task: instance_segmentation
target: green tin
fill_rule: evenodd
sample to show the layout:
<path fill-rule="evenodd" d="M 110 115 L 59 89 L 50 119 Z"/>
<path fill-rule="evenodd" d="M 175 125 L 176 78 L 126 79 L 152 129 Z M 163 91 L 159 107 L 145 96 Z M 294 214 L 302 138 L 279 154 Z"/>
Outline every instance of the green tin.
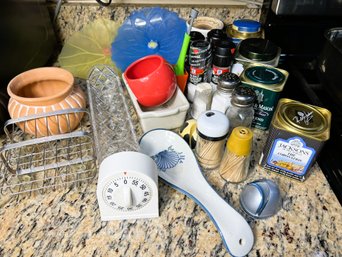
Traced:
<path fill-rule="evenodd" d="M 257 96 L 257 99 L 253 107 L 254 109 L 254 118 L 251 126 L 262 130 L 266 130 L 269 128 L 277 103 L 280 95 L 286 82 L 288 77 L 288 73 L 287 71 L 269 66 L 257 64 L 252 64 L 247 66 L 241 75 L 241 81 L 243 85 L 252 88 L 255 92 Z"/>

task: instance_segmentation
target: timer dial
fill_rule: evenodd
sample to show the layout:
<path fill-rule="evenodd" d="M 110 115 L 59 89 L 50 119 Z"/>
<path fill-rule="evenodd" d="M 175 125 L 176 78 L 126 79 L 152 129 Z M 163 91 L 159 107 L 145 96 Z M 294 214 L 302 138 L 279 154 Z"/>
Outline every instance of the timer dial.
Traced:
<path fill-rule="evenodd" d="M 103 197 L 107 205 L 114 209 L 118 211 L 126 212 L 133 211 L 137 210 L 143 207 L 151 201 L 152 195 L 152 190 L 150 186 L 143 179 L 133 176 L 126 176 L 122 174 L 122 176 L 118 176 L 110 180 L 105 186 L 103 192 Z"/>
<path fill-rule="evenodd" d="M 112 154 L 105 158 L 101 163 L 99 169 L 99 174 L 97 186 L 97 198 L 99 206 L 101 221 L 132 219 L 151 218 L 159 217 L 158 196 L 158 174 L 157 167 L 152 158 L 145 154 L 137 152 L 120 152 Z"/>

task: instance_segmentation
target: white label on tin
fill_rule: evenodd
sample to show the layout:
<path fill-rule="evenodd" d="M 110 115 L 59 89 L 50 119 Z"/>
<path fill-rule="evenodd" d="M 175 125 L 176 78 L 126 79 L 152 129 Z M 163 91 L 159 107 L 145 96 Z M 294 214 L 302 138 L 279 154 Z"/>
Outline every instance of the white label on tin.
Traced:
<path fill-rule="evenodd" d="M 313 148 L 307 147 L 304 141 L 299 137 L 294 137 L 287 140 L 281 139 L 276 139 L 273 144 L 267 163 L 271 166 L 278 168 L 297 175 L 304 175 L 306 172 L 316 152 Z"/>

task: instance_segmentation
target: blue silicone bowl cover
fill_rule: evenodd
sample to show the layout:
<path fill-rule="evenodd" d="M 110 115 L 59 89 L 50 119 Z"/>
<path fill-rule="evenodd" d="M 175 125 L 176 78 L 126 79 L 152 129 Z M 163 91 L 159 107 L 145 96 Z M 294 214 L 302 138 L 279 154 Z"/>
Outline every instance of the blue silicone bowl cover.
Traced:
<path fill-rule="evenodd" d="M 156 54 L 160 55 L 171 64 L 176 64 L 183 42 L 184 35 L 186 31 L 186 22 L 178 16 L 178 14 L 163 8 L 154 7 L 152 8 L 144 8 L 134 12 L 127 18 L 119 29 L 117 36 L 112 44 L 112 59 L 116 65 L 121 71 L 125 71 L 128 66 L 133 62 L 145 56 Z"/>

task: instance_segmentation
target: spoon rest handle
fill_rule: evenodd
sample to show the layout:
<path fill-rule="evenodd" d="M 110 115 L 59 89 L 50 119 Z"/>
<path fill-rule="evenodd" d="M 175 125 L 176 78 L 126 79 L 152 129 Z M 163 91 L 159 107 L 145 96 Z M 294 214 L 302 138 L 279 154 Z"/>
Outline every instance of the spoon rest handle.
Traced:
<path fill-rule="evenodd" d="M 169 178 L 160 172 L 159 176 L 172 187 L 191 198 L 206 212 L 215 225 L 223 241 L 225 246 L 233 256 L 244 256 L 248 254 L 252 248 L 254 243 L 254 238 L 253 233 L 249 225 L 243 217 L 236 211 L 223 199 L 222 199 L 212 187 L 208 185 L 205 179 L 199 177 L 190 179 L 193 181 L 188 185 L 175 185 L 176 183 L 169 176 Z M 197 186 L 190 186 L 195 185 Z"/>

